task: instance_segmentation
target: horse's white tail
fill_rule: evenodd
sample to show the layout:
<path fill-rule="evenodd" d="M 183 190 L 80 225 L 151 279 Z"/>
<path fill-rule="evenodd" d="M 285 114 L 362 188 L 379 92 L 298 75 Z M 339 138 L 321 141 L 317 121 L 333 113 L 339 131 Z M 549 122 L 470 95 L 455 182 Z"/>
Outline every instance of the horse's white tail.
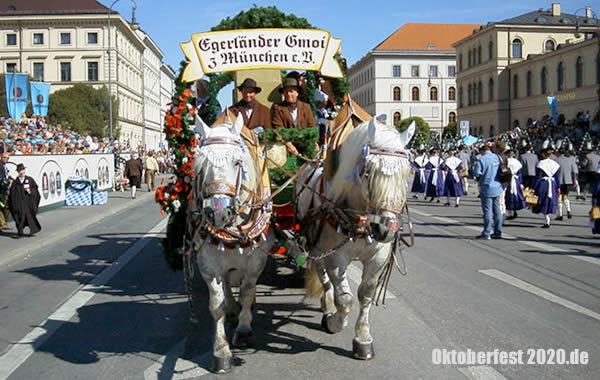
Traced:
<path fill-rule="evenodd" d="M 317 266 L 312 262 L 310 262 L 305 272 L 305 293 L 308 298 L 320 298 L 324 290 L 323 286 L 317 272 Z"/>

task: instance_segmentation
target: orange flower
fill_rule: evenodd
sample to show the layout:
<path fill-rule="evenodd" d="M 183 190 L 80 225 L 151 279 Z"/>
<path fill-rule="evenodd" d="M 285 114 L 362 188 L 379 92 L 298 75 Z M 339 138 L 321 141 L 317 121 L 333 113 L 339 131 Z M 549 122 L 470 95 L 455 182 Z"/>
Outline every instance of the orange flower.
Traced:
<path fill-rule="evenodd" d="M 182 144 L 180 147 L 180 151 L 185 153 L 187 150 L 186 146 Z"/>
<path fill-rule="evenodd" d="M 178 197 L 178 195 L 176 194 L 171 194 L 170 197 L 171 200 L 176 200 Z"/>
<path fill-rule="evenodd" d="M 192 95 L 192 91 L 190 89 L 186 89 L 183 91 L 183 95 L 186 97 L 191 97 Z"/>
<path fill-rule="evenodd" d="M 178 193 L 182 192 L 183 188 L 182 186 L 178 184 L 178 186 L 177 184 L 174 188 L 174 190 Z"/>
<path fill-rule="evenodd" d="M 185 110 L 187 107 L 185 103 L 182 102 L 178 104 L 178 110 L 181 111 Z"/>
<path fill-rule="evenodd" d="M 188 193 L 186 197 L 187 200 L 190 200 L 191 198 L 191 193 Z"/>

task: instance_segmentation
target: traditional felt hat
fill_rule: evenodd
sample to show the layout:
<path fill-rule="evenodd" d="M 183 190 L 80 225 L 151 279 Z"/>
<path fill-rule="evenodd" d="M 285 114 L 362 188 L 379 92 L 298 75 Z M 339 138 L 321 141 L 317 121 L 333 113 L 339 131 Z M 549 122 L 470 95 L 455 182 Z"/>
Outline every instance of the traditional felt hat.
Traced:
<path fill-rule="evenodd" d="M 255 80 L 250 78 L 247 78 L 236 88 L 241 91 L 244 87 L 249 88 L 254 88 L 257 94 L 261 92 L 262 90 L 261 88 L 257 86 L 257 84 Z"/>
<path fill-rule="evenodd" d="M 19 163 L 17 166 L 16 170 L 18 171 L 16 172 L 20 172 L 21 170 L 25 170 L 26 168 L 23 163 Z"/>
<path fill-rule="evenodd" d="M 280 93 L 283 93 L 283 91 L 285 88 L 292 87 L 296 88 L 296 89 L 299 93 L 300 91 L 299 85 L 297 79 L 289 77 L 287 78 L 285 78 L 282 84 L 282 86 L 279 90 Z"/>

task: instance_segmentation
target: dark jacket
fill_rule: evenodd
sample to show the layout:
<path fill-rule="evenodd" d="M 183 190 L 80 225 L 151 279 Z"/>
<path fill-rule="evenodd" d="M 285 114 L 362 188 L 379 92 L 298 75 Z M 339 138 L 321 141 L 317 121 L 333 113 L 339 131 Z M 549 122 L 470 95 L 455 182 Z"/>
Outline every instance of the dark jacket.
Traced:
<path fill-rule="evenodd" d="M 124 173 L 125 177 L 129 178 L 136 177 L 141 178 L 143 169 L 143 167 L 140 161 L 136 159 L 132 158 L 126 162 Z"/>
<path fill-rule="evenodd" d="M 19 178 L 18 178 L 13 181 L 10 192 L 9 199 L 10 210 L 16 225 L 19 234 L 22 234 L 24 227 L 28 226 L 32 234 L 39 232 L 41 230 L 41 226 L 36 217 L 40 200 L 41 199 L 36 182 L 32 177 L 26 176 L 22 184 Z"/>
<path fill-rule="evenodd" d="M 241 113 L 244 120 L 244 124 L 247 128 L 252 129 L 257 128 L 255 127 L 271 128 L 271 117 L 269 108 L 265 106 L 256 100 L 253 101 L 252 113 L 249 119 L 246 113 L 247 108 L 245 106 L 245 102 L 242 100 L 228 109 L 234 113 L 236 117 Z"/>
<path fill-rule="evenodd" d="M 294 128 L 296 127 L 289 108 L 284 101 L 283 103 L 273 104 L 271 111 L 271 123 L 273 128 Z M 313 115 L 310 105 L 299 100 L 298 101 L 297 111 L 298 113 L 298 127 L 308 127 L 312 128 L 317 127 L 316 121 Z"/>
<path fill-rule="evenodd" d="M 8 173 L 6 166 L 3 162 L 0 161 L 0 178 L 8 178 L 7 171 Z"/>

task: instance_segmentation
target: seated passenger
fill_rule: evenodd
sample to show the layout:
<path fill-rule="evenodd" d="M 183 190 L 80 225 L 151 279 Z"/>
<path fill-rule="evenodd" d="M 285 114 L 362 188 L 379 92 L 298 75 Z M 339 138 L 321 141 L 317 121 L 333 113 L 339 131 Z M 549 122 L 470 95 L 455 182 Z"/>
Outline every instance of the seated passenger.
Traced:
<path fill-rule="evenodd" d="M 246 78 L 237 88 L 242 92 L 242 99 L 231 107 L 228 109 L 237 116 L 241 113 L 244 120 L 244 124 L 247 128 L 252 129 L 259 127 L 267 128 L 271 128 L 271 118 L 269 108 L 262 104 L 256 99 L 256 95 L 261 92 L 262 88 L 258 87 L 256 81 L 250 78 Z"/>

